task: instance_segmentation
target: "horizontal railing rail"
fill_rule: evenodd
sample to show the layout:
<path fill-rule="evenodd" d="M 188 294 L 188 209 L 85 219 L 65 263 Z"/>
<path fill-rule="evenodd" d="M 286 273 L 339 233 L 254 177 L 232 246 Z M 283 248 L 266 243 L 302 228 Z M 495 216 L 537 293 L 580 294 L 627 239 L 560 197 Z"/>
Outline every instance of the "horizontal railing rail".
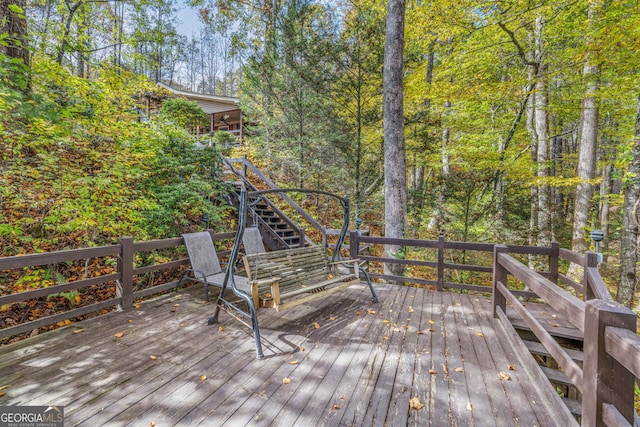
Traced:
<path fill-rule="evenodd" d="M 134 290 L 134 277 L 179 267 L 189 264 L 186 258 L 144 266 L 134 267 L 135 254 L 143 252 L 176 248 L 184 245 L 182 237 L 178 238 L 141 242 L 134 242 L 131 237 L 122 237 L 118 244 L 92 248 L 87 248 L 18 256 L 0 257 L 0 271 L 8 271 L 63 264 L 73 261 L 110 257 L 116 258 L 117 266 L 109 273 L 32 290 L 0 296 L 0 307 L 9 307 L 13 304 L 73 292 L 77 292 L 93 286 L 112 284 L 116 290 L 114 297 L 90 304 L 88 304 L 0 329 L 0 338 L 12 337 L 72 319 L 105 310 L 131 307 L 134 300 L 174 289 L 178 283 L 178 279 L 139 290 Z M 220 233 L 212 235 L 215 241 L 232 240 L 236 233 Z M 230 251 L 222 250 L 217 253 L 221 259 L 228 256 Z"/>

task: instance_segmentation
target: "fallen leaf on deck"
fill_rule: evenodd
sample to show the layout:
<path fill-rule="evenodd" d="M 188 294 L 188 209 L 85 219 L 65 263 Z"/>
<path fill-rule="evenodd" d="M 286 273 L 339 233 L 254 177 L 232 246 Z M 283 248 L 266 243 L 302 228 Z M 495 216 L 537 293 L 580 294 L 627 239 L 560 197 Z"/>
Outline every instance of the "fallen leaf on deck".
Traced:
<path fill-rule="evenodd" d="M 317 329 L 321 328 L 320 327 L 320 324 L 317 322 L 314 323 L 314 328 Z"/>
<path fill-rule="evenodd" d="M 338 398 L 341 400 L 345 400 L 345 396 L 343 395 Z"/>
<path fill-rule="evenodd" d="M 305 351 L 305 348 L 303 347 L 299 347 L 299 349 L 301 352 Z"/>
<path fill-rule="evenodd" d="M 467 408 L 468 410 L 472 410 L 472 404 L 469 402 L 468 401 Z"/>
<path fill-rule="evenodd" d="M 406 330 L 408 330 L 408 325 L 403 325 L 403 328 Z"/>
<path fill-rule="evenodd" d="M 436 323 L 435 322 L 434 320 L 429 320 L 428 323 L 432 325 Z"/>
<path fill-rule="evenodd" d="M 141 304 L 137 303 L 132 306 L 137 309 L 141 308 Z"/>
<path fill-rule="evenodd" d="M 367 309 L 367 313 L 373 315 L 377 314 L 376 313 L 376 311 L 371 309 Z"/>
<path fill-rule="evenodd" d="M 412 399 L 411 397 L 409 404 L 410 404 L 410 408 L 418 410 L 424 407 L 424 406 L 417 397 L 413 397 Z"/>
<path fill-rule="evenodd" d="M 483 337 L 483 334 L 480 332 L 476 332 L 475 335 L 479 337 Z"/>
<path fill-rule="evenodd" d="M 410 313 L 414 312 L 414 310 L 412 306 L 409 306 L 408 311 Z"/>
<path fill-rule="evenodd" d="M 155 360 L 153 361 L 157 360 L 157 356 L 151 355 L 150 356 L 150 360 Z"/>
<path fill-rule="evenodd" d="M 332 321 L 336 320 L 336 317 L 332 316 L 328 319 L 330 319 Z"/>
<path fill-rule="evenodd" d="M 117 338 L 120 338 L 124 336 L 124 332 L 119 332 L 114 335 L 116 339 Z"/>
<path fill-rule="evenodd" d="M 397 327 L 396 327 L 392 330 L 395 332 L 400 332 L 400 329 Z"/>
<path fill-rule="evenodd" d="M 383 340 L 387 340 L 390 338 L 387 336 L 383 336 Z"/>
<path fill-rule="evenodd" d="M 437 373 L 435 369 L 430 369 L 429 372 L 429 374 L 434 375 Z"/>
<path fill-rule="evenodd" d="M 298 360 L 294 360 L 289 362 L 288 363 L 292 365 L 297 365 L 299 364 Z"/>
<path fill-rule="evenodd" d="M 73 330 L 73 334 L 75 334 L 80 333 L 85 331 L 85 329 L 81 328 L 83 329 L 75 329 Z"/>
<path fill-rule="evenodd" d="M 181 304 L 177 303 L 172 306 L 176 307 L 179 307 L 180 305 Z"/>
<path fill-rule="evenodd" d="M 329 279 L 329 280 L 334 278 L 334 276 L 333 275 L 329 275 L 328 274 L 327 279 Z"/>
<path fill-rule="evenodd" d="M 356 311 L 355 314 L 359 316 L 359 315 L 363 314 L 359 311 Z"/>
<path fill-rule="evenodd" d="M 553 327 L 559 327 L 559 324 L 555 323 L 554 324 L 553 322 L 549 324 Z"/>
<path fill-rule="evenodd" d="M 129 319 L 128 322 L 129 323 L 133 323 L 133 320 Z"/>
<path fill-rule="evenodd" d="M 6 395 L 6 393 L 4 392 L 0 392 L 0 397 L 2 397 Z"/>
<path fill-rule="evenodd" d="M 151 427 L 155 427 L 156 423 L 155 425 L 155 422 L 150 422 L 149 425 Z"/>
<path fill-rule="evenodd" d="M 458 367 L 453 370 L 456 372 L 464 372 L 464 369 L 462 367 Z"/>
<path fill-rule="evenodd" d="M 340 405 L 338 404 L 334 404 L 333 409 L 336 410 L 340 409 Z"/>
<path fill-rule="evenodd" d="M 502 370 L 499 374 L 499 377 L 504 380 L 510 380 L 511 378 L 506 372 L 502 372 Z"/>
<path fill-rule="evenodd" d="M 510 364 L 508 366 L 508 370 L 512 370 L 515 371 L 516 369 L 514 365 Z"/>
<path fill-rule="evenodd" d="M 285 384 L 289 384 L 291 382 L 290 378 L 286 377 L 284 379 L 283 377 L 282 383 Z"/>
<path fill-rule="evenodd" d="M 201 375 L 200 378 L 201 381 L 203 381 L 207 379 L 207 376 L 205 375 Z"/>
<path fill-rule="evenodd" d="M 431 328 L 427 331 L 432 332 L 436 331 L 432 328 Z"/>
<path fill-rule="evenodd" d="M 386 319 L 385 320 L 384 318 L 383 323 L 390 323 L 390 321 Z"/>
<path fill-rule="evenodd" d="M 224 330 L 224 326 L 219 326 L 218 328 L 219 332 L 223 332 Z"/>

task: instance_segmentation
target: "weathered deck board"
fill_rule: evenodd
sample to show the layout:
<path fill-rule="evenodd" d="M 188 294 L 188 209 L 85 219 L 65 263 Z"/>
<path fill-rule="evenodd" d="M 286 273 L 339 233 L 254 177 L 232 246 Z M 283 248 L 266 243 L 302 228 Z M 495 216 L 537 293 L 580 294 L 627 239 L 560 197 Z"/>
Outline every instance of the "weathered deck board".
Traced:
<path fill-rule="evenodd" d="M 0 348 L 0 386 L 5 395 L 0 396 L 0 405 L 65 405 L 66 425 L 229 425 L 283 426 L 438 425 L 543 425 L 555 425 L 557 411 L 565 411 L 548 383 L 534 384 L 525 369 L 519 369 L 519 355 L 501 345 L 486 297 L 376 284 L 381 303 L 371 305 L 367 287 L 353 286 L 283 313 L 267 310 L 259 311 L 265 358 L 257 361 L 250 330 L 222 312 L 219 325 L 206 325 L 214 306 L 203 302 L 201 289 L 193 288 L 142 303 L 141 308 L 114 313 Z M 412 397 L 425 406 L 420 409 L 409 409 Z M 499 379 L 500 370 L 509 373 L 511 380 Z"/>

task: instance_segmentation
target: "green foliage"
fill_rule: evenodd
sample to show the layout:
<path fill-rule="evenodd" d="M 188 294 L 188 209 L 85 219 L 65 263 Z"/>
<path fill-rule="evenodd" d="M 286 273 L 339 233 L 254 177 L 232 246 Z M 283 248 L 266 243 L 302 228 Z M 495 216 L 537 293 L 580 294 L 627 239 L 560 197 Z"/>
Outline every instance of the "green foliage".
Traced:
<path fill-rule="evenodd" d="M 33 94 L 31 99 L 0 84 L 0 240 L 4 255 L 113 243 L 121 235 L 134 235 L 137 239 L 173 237 L 200 224 L 197 217 L 206 211 L 220 225 L 224 207 L 220 199 L 222 190 L 217 183 L 219 169 L 219 154 L 213 150 L 197 150 L 193 139 L 184 129 L 165 123 L 152 126 L 141 122 L 134 110 L 137 94 L 149 91 L 153 85 L 137 76 L 108 66 L 101 69 L 101 79 L 91 81 L 71 75 L 56 63 L 37 56 L 32 64 Z"/>
<path fill-rule="evenodd" d="M 208 116 L 197 103 L 196 101 L 189 101 L 183 98 L 178 97 L 168 99 L 163 102 L 160 111 L 161 117 L 178 125 L 188 130 L 193 129 L 199 126 L 206 126 L 208 123 Z"/>

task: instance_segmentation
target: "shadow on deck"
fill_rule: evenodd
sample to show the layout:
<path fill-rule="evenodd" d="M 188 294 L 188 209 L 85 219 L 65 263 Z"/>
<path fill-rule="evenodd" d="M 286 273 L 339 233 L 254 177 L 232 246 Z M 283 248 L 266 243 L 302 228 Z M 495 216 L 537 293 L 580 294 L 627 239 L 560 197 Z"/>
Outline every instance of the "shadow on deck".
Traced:
<path fill-rule="evenodd" d="M 487 297 L 434 291 L 403 286 L 375 285 L 381 302 L 371 306 L 366 286 L 353 286 L 335 294 L 335 298 L 323 298 L 278 314 L 273 310 L 261 310 L 259 317 L 266 359 L 256 360 L 254 343 L 249 330 L 222 312 L 219 325 L 207 326 L 207 319 L 215 306 L 204 302 L 202 288 L 191 288 L 142 303 L 136 308 L 96 318 L 0 348 L 0 405 L 65 405 L 65 425 L 138 425 L 142 426 L 195 425 L 359 426 L 368 425 L 552 426 L 567 418 L 567 410 L 548 382 L 536 382 L 518 361 L 521 355 L 500 340 L 491 315 L 491 302 Z"/>

